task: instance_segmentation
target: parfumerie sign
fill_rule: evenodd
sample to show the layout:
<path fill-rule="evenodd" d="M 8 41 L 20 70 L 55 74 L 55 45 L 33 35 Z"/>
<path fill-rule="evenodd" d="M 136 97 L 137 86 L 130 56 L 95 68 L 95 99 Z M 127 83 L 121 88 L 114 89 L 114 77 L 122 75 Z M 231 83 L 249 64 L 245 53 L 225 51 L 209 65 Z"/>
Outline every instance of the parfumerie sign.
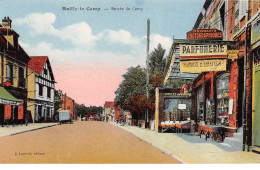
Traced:
<path fill-rule="evenodd" d="M 209 56 L 213 55 L 216 56 L 218 55 L 223 56 L 227 56 L 227 45 L 194 45 L 181 45 L 180 43 L 180 55 L 181 57 L 190 56 Z"/>
<path fill-rule="evenodd" d="M 223 37 L 223 35 L 221 31 L 216 29 L 195 29 L 197 30 L 192 30 L 187 33 L 187 39 L 210 39 L 221 40 Z"/>
<path fill-rule="evenodd" d="M 225 71 L 226 69 L 226 59 L 218 59 L 214 60 L 197 60 L 181 61 L 180 64 L 180 71 L 183 72 L 199 73 L 203 72 L 216 71 Z"/>

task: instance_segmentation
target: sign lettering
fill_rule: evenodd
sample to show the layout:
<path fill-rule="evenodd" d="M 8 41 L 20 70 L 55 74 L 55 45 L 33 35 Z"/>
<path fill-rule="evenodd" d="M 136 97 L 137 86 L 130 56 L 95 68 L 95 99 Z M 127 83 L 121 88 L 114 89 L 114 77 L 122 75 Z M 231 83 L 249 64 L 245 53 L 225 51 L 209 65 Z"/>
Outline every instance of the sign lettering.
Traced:
<path fill-rule="evenodd" d="M 222 59 L 217 60 L 200 60 L 184 61 L 180 61 L 180 71 L 182 72 L 199 73 L 203 72 L 218 71 L 225 71 L 226 69 L 226 59 Z"/>
<path fill-rule="evenodd" d="M 223 34 L 220 30 L 214 29 L 199 29 L 195 30 L 192 30 L 187 33 L 187 39 L 212 39 L 221 40 L 223 38 Z"/>
<path fill-rule="evenodd" d="M 181 57 L 190 56 L 205 56 L 218 55 L 227 56 L 227 45 L 180 45 L 180 55 Z"/>

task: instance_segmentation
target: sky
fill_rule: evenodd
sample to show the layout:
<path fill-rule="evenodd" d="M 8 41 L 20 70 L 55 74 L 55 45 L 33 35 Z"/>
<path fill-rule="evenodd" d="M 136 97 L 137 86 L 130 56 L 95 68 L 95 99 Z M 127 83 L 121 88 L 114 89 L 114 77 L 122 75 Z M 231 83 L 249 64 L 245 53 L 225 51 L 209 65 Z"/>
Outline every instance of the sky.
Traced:
<path fill-rule="evenodd" d="M 179 39 L 186 39 L 186 33 L 192 29 L 201 10 L 205 0 L 54 0 L 0 0 L 0 17 L 9 16 L 12 20 L 12 28 L 20 35 L 19 42 L 29 56 L 48 56 L 52 67 L 56 83 L 55 88 L 61 90 L 80 104 L 84 104 L 87 106 L 103 106 L 106 101 L 113 101 L 115 97 L 115 92 L 123 79 L 122 75 L 126 73 L 128 67 L 140 65 L 145 67 L 146 51 L 147 18 L 150 18 L 150 53 L 160 43 L 166 51 L 165 58 L 168 53 L 171 46 L 173 37 Z"/>

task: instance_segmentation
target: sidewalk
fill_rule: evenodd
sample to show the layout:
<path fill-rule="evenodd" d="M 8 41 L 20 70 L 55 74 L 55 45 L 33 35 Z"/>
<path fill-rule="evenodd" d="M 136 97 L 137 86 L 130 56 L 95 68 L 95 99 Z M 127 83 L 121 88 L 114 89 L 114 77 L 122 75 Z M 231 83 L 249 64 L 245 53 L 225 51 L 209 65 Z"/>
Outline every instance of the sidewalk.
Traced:
<path fill-rule="evenodd" d="M 56 123 L 30 123 L 26 126 L 25 124 L 21 125 L 15 125 L 14 127 L 11 125 L 7 126 L 9 127 L 4 126 L 3 128 L 1 125 L 0 130 L 0 137 L 13 135 L 26 132 L 40 129 L 50 127 L 55 126 L 58 124 Z"/>
<path fill-rule="evenodd" d="M 241 151 L 235 152 L 228 152 L 222 149 L 211 143 L 194 143 L 183 139 L 177 135 L 175 135 L 172 133 L 157 133 L 154 131 L 133 126 L 122 126 L 111 121 L 110 123 L 123 129 L 129 132 L 154 146 L 173 157 L 179 160 L 184 163 L 191 164 L 249 164 L 253 164 L 260 163 L 260 155 L 252 152 L 245 152 Z M 200 138 L 197 136 L 192 136 L 195 138 Z"/>

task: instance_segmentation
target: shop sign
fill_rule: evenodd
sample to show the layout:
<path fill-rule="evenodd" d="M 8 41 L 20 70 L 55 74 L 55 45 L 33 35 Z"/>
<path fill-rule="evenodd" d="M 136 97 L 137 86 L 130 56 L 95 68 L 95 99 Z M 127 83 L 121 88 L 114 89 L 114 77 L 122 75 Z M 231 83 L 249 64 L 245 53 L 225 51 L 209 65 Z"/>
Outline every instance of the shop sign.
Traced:
<path fill-rule="evenodd" d="M 187 39 L 193 40 L 191 39 L 200 40 L 209 39 L 218 40 L 222 40 L 223 36 L 223 35 L 222 31 L 215 29 L 194 29 L 196 30 L 192 30 L 188 32 L 187 33 Z"/>
<path fill-rule="evenodd" d="M 186 45 L 180 44 L 180 55 L 181 57 L 192 56 L 223 56 L 227 56 L 227 45 L 216 45 L 218 44 L 212 45 Z"/>
<path fill-rule="evenodd" d="M 238 56 L 239 50 L 227 50 L 228 58 L 229 60 L 230 58 L 233 62 L 235 59 L 238 59 Z"/>
<path fill-rule="evenodd" d="M 4 104 L 13 105 L 19 106 L 17 105 L 22 105 L 22 103 L 20 102 L 13 101 L 4 99 L 0 99 L 0 104 Z"/>
<path fill-rule="evenodd" d="M 183 110 L 186 109 L 186 104 L 178 104 L 178 108 L 179 110 Z"/>
<path fill-rule="evenodd" d="M 216 60 L 198 60 L 184 61 L 180 61 L 180 71 L 182 72 L 199 73 L 203 72 L 218 71 L 225 71 L 226 69 L 226 59 L 220 59 Z"/>
<path fill-rule="evenodd" d="M 252 23 L 251 38 L 251 44 L 252 44 L 256 43 L 259 39 L 260 41 L 260 16 L 257 21 L 256 19 L 256 21 Z"/>

